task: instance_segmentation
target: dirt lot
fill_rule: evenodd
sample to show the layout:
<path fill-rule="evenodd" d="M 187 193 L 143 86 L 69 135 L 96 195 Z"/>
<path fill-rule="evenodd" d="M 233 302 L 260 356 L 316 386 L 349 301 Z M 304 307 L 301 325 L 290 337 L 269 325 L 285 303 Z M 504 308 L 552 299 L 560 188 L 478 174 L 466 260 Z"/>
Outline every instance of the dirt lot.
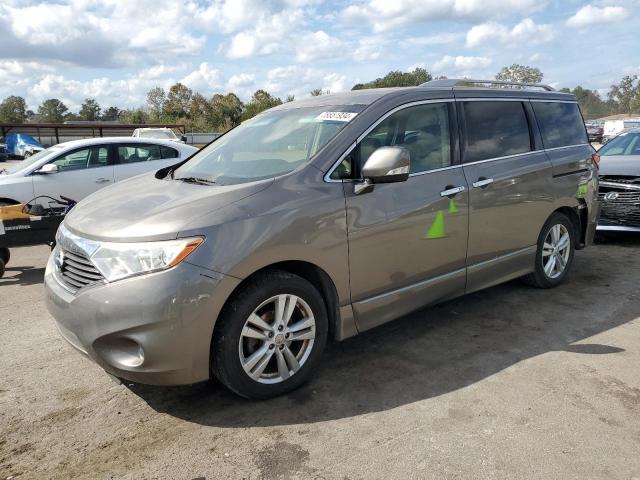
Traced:
<path fill-rule="evenodd" d="M 552 291 L 536 290 L 514 282 L 421 312 L 328 348 L 323 369 L 314 381 L 290 396 L 260 403 L 244 401 L 216 385 L 169 388 L 116 385 L 100 369 L 73 351 L 59 336 L 42 303 L 42 275 L 48 251 L 45 247 L 16 249 L 6 276 L 0 283 L 0 478 L 207 478 L 316 478 L 321 479 L 398 478 L 564 478 L 639 479 L 640 471 L 640 237 L 617 237 L 577 254 L 573 273 L 566 284 Z"/>

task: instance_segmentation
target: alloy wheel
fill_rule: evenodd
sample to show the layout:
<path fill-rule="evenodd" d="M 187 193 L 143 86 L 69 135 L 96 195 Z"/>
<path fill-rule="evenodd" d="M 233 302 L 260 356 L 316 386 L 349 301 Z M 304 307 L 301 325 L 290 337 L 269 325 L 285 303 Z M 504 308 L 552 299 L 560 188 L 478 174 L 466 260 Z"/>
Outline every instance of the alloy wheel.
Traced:
<path fill-rule="evenodd" d="M 554 279 L 560 276 L 564 271 L 569 260 L 571 249 L 571 240 L 570 235 L 566 227 L 561 224 L 555 224 L 549 231 L 544 241 L 542 255 L 542 259 L 543 269 L 548 278 Z"/>
<path fill-rule="evenodd" d="M 281 294 L 270 298 L 259 305 L 246 320 L 242 330 L 239 342 L 239 353 L 241 364 L 246 374 L 256 382 L 269 384 L 280 383 L 294 375 L 306 362 L 313 348 L 316 332 L 316 325 L 312 310 L 302 298 L 288 294 Z"/>

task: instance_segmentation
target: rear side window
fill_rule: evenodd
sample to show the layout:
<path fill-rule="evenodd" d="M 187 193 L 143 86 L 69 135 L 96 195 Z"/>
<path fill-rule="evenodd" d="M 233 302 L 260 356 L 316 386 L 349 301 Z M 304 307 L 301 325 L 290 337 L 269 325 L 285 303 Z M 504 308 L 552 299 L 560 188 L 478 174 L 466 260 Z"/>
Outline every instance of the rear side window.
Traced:
<path fill-rule="evenodd" d="M 131 144 L 127 145 L 119 145 L 117 150 L 118 156 L 118 162 L 121 164 L 126 164 L 157 160 L 161 158 L 160 148 L 158 145 L 136 144 Z"/>
<path fill-rule="evenodd" d="M 522 102 L 512 101 L 479 101 L 477 102 L 464 102 L 464 112 L 467 141 L 465 152 L 465 162 L 472 162 L 528 152 L 532 150 L 529 127 L 525 111 Z"/>
<path fill-rule="evenodd" d="M 532 102 L 532 104 L 542 136 L 543 141 L 545 148 L 554 148 L 580 144 L 584 144 L 588 142 L 584 124 L 577 104 L 573 103 L 543 102 Z"/>
<path fill-rule="evenodd" d="M 162 160 L 163 159 L 179 158 L 179 155 L 177 150 L 170 147 L 162 146 L 160 146 Z"/>

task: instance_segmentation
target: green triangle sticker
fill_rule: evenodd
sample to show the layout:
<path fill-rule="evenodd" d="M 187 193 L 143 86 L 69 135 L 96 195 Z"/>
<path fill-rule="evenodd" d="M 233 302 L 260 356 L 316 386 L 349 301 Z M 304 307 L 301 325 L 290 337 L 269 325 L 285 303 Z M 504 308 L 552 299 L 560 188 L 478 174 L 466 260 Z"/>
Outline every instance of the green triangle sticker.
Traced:
<path fill-rule="evenodd" d="M 445 232 L 444 211 L 438 211 L 434 220 L 427 232 L 425 236 L 428 239 L 436 239 L 445 237 Z"/>
<path fill-rule="evenodd" d="M 450 199 L 449 206 L 449 213 L 454 214 L 458 212 L 458 210 L 454 199 Z"/>

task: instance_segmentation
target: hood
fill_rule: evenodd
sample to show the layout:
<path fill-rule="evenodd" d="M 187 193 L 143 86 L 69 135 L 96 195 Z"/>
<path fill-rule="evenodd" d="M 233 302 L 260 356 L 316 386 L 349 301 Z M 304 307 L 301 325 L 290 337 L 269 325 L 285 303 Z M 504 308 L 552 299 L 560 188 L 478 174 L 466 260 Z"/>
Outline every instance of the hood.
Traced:
<path fill-rule="evenodd" d="M 607 155 L 601 157 L 599 172 L 599 175 L 604 176 L 610 175 L 619 176 L 640 176 L 640 155 L 622 155 L 606 156 Z"/>
<path fill-rule="evenodd" d="M 205 185 L 191 184 L 176 180 L 155 178 L 155 171 L 116 184 L 101 190 L 87 197 L 74 207 L 65 219 L 65 225 L 76 234 L 88 238 L 105 241 L 147 241 L 171 239 L 176 238 L 179 232 L 188 229 L 192 220 L 231 204 L 267 188 L 273 183 L 273 179 L 235 185 Z"/>

